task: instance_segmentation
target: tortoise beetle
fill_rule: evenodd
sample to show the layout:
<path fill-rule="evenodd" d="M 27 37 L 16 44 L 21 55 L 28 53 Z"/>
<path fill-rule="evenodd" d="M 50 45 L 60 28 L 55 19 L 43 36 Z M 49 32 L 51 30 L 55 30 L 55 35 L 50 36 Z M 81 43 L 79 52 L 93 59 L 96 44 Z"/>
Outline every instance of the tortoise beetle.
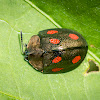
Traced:
<path fill-rule="evenodd" d="M 25 60 L 29 62 L 35 69 L 43 73 L 62 73 L 70 71 L 74 69 L 80 65 L 80 64 L 84 59 L 87 53 L 88 47 L 88 45 L 86 41 L 82 36 L 82 35 L 75 31 L 67 29 L 59 28 L 56 28 L 52 29 L 48 29 L 41 31 L 40 31 L 38 35 L 33 35 L 29 41 L 29 42 L 26 46 L 25 52 L 22 53 L 25 55 Z M 23 46 L 22 31 L 21 33 L 21 39 L 22 49 L 23 51 Z"/>

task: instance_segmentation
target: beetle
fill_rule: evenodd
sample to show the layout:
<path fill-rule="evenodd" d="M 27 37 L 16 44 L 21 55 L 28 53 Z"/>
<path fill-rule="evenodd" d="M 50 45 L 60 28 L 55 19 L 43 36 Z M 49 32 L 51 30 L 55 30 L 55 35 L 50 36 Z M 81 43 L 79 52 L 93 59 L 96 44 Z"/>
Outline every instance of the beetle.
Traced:
<path fill-rule="evenodd" d="M 86 41 L 83 37 L 82 35 L 75 31 L 69 29 L 59 28 L 55 28 L 53 29 L 47 29 L 39 32 L 38 35 L 33 35 L 30 39 L 27 45 L 26 46 L 25 52 L 23 52 L 23 42 L 22 31 L 21 34 L 21 39 L 22 51 L 25 57 L 25 60 L 29 62 L 33 67 L 34 68 L 39 71 L 43 73 L 52 74 L 57 73 L 61 73 L 68 72 L 78 67 L 84 59 L 87 53 L 88 47 L 88 45 Z"/>

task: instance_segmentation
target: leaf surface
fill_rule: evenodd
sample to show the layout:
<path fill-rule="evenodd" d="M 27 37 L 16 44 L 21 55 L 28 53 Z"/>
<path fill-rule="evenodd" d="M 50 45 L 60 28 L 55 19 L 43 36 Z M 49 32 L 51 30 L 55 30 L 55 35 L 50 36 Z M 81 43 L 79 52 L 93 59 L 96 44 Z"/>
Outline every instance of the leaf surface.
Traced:
<path fill-rule="evenodd" d="M 99 41 L 100 35 L 100 19 L 99 21 L 100 15 L 100 5 L 99 7 L 100 1 L 98 0 L 91 0 L 93 1 L 87 0 L 78 0 L 74 1 L 70 0 L 44 0 L 32 1 L 24 0 L 26 1 L 20 0 L 21 1 L 15 0 L 0 0 L 0 40 L 1 38 L 0 49 L 1 52 L 0 57 L 0 99 L 3 100 L 17 100 L 15 99 L 24 100 L 84 100 L 95 100 L 93 99 L 98 100 L 100 99 L 100 72 L 91 72 L 87 74 L 86 75 L 86 71 L 89 66 L 88 60 L 91 59 L 100 67 L 100 39 Z M 22 29 L 23 33 L 24 42 L 27 43 L 32 35 L 36 35 L 41 30 L 52 28 L 56 28 L 57 27 L 61 27 L 75 30 L 82 34 L 87 41 L 89 46 L 88 54 L 87 55 L 85 59 L 79 67 L 74 70 L 67 73 L 59 74 L 43 74 L 33 69 L 28 63 L 24 61 L 24 57 L 21 54 L 19 41 L 18 36 L 18 35 Z"/>

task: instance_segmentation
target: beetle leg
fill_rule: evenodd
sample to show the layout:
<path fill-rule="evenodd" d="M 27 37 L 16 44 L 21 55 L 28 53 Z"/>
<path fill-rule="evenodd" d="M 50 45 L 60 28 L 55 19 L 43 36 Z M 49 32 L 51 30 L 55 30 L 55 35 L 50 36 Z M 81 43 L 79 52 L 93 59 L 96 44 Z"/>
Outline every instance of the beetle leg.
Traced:
<path fill-rule="evenodd" d="M 28 56 L 26 56 L 25 55 L 24 60 L 28 62 Z"/>

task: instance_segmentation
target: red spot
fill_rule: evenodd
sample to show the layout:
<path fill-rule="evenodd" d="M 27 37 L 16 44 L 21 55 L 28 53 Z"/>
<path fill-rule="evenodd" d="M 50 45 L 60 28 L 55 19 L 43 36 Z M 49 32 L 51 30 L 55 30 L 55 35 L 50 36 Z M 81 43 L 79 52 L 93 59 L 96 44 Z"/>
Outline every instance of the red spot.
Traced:
<path fill-rule="evenodd" d="M 62 60 L 62 58 L 58 56 L 52 60 L 52 63 L 57 63 Z"/>
<path fill-rule="evenodd" d="M 76 56 L 72 61 L 73 64 L 77 63 L 81 58 L 81 56 Z"/>
<path fill-rule="evenodd" d="M 72 39 L 77 40 L 79 37 L 75 34 L 69 34 L 69 37 Z"/>
<path fill-rule="evenodd" d="M 54 34 L 59 32 L 55 30 L 51 30 L 46 33 L 48 34 Z"/>
<path fill-rule="evenodd" d="M 54 72 L 56 72 L 61 70 L 65 68 L 55 68 L 51 70 Z"/>
<path fill-rule="evenodd" d="M 61 41 L 57 39 L 50 39 L 50 43 L 57 44 Z"/>

